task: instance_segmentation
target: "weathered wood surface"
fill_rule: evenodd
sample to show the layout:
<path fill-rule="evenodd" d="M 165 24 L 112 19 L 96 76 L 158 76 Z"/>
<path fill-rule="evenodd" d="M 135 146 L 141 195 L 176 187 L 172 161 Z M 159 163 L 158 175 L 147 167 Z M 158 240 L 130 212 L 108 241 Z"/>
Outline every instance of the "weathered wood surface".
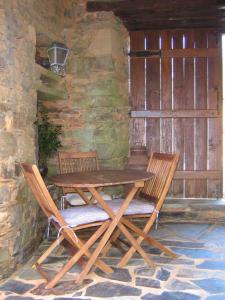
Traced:
<path fill-rule="evenodd" d="M 222 112 L 217 110 L 204 110 L 198 109 L 200 110 L 151 110 L 135 111 L 131 111 L 131 117 L 140 118 L 215 118 L 222 117 Z M 207 100 L 207 99 L 208 98 L 204 99 Z"/>
<path fill-rule="evenodd" d="M 140 30 L 177 28 L 219 28 L 223 29 L 225 25 L 225 19 L 224 2 L 215 0 L 181 0 L 177 1 L 171 0 L 165 1 L 143 0 L 137 0 L 109 1 L 89 0 L 87 3 L 87 10 L 92 12 L 97 11 L 113 11 L 115 15 L 121 19 L 128 30 Z"/>
<path fill-rule="evenodd" d="M 43 278 L 47 279 L 46 289 L 53 288 L 66 273 L 71 269 L 74 264 L 78 262 L 80 258 L 84 255 L 88 257 L 89 259 L 87 263 L 90 264 L 91 259 L 92 255 L 89 249 L 104 233 L 109 225 L 109 220 L 102 221 L 101 226 L 97 228 L 89 239 L 84 243 L 78 238 L 75 232 L 77 230 L 79 230 L 79 226 L 73 227 L 67 226 L 71 224 L 67 224 L 54 202 L 38 170 L 36 165 L 33 165 L 22 163 L 21 166 L 25 176 L 32 191 L 35 197 L 43 212 L 48 219 L 54 217 L 51 221 L 54 226 L 58 231 L 63 227 L 60 237 L 45 251 L 34 265 Z M 45 271 L 41 266 L 41 264 L 61 242 L 65 241 L 67 242 L 64 245 L 72 255 L 72 256 L 66 263 L 52 278 L 48 278 Z M 102 261 L 96 257 L 92 264 L 96 264 L 103 272 L 112 272 L 113 270 L 107 265 Z M 86 222 L 87 227 L 92 227 L 99 224 Z M 82 274 L 85 269 L 87 265 L 86 263 L 85 267 L 81 273 Z M 68 249 L 66 245 L 70 245 Z M 71 253 L 71 247 L 73 250 Z"/>
<path fill-rule="evenodd" d="M 131 90 L 131 97 L 133 101 L 131 105 L 131 116 L 133 124 L 137 124 L 139 118 L 144 126 L 135 128 L 135 134 L 131 126 L 132 146 L 137 145 L 135 138 L 142 142 L 142 146 L 146 146 L 149 153 L 154 151 L 171 152 L 180 152 L 180 160 L 178 169 L 184 176 L 174 179 L 171 193 L 177 197 L 222 197 L 222 103 L 221 80 L 222 76 L 221 65 L 221 45 L 216 31 L 207 29 L 199 30 L 182 30 L 152 31 L 140 32 L 143 39 L 141 43 L 146 45 L 146 50 L 161 51 L 170 51 L 171 55 L 158 57 L 136 58 L 131 57 L 130 60 L 142 64 L 144 60 L 146 67 L 142 74 L 146 75 L 142 85 L 141 98 L 144 109 L 134 102 L 138 97 L 137 90 L 134 99 L 132 95 L 132 85 L 136 82 L 135 78 L 140 78 L 140 73 L 132 73 Z M 186 171 L 194 173 L 194 171 L 205 173 L 201 178 L 194 176 L 193 179 L 184 175 Z M 136 34 L 136 39 L 133 43 L 138 50 L 138 32 L 132 32 L 131 39 Z M 217 174 L 216 178 L 211 176 L 211 171 Z M 186 56 L 187 52 L 197 56 Z M 143 98 L 146 103 L 143 105 Z M 212 55 L 211 48 L 214 54 Z"/>
<path fill-rule="evenodd" d="M 131 97 L 130 102 L 131 106 L 137 109 L 145 109 L 145 90 L 142 89 L 145 84 L 145 60 L 140 61 L 136 58 L 133 58 L 130 62 L 130 70 L 131 92 Z M 133 147 L 140 147 L 145 145 L 146 141 L 146 135 L 139 135 L 139 132 L 145 132 L 145 119 L 131 119 L 131 143 Z M 131 33 L 132 38 L 131 39 L 131 46 L 133 50 L 144 50 L 145 46 L 144 33 L 142 34 L 137 32 L 135 33 Z"/>
<path fill-rule="evenodd" d="M 130 170 L 102 170 L 100 171 L 84 172 L 70 173 L 66 174 L 62 174 L 54 176 L 49 179 L 52 182 L 57 186 L 72 187 L 82 188 L 83 187 L 91 187 L 108 186 L 124 184 L 128 184 L 140 181 L 145 181 L 155 176 L 153 175 L 155 174 L 144 171 Z"/>

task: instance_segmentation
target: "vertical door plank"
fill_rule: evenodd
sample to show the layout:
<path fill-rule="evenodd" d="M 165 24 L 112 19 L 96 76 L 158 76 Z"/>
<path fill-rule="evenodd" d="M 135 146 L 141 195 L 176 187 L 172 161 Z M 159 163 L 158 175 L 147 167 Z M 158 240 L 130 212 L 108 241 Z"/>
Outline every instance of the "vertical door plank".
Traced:
<path fill-rule="evenodd" d="M 207 118 L 196 118 L 195 141 L 195 170 L 203 171 L 207 169 Z M 196 59 L 196 109 L 207 109 L 207 57 L 197 58 Z M 197 30 L 195 33 L 195 48 L 207 48 L 207 30 Z M 195 181 L 195 197 L 199 197 L 206 198 L 207 196 L 207 179 L 201 180 L 200 179 Z"/>
<path fill-rule="evenodd" d="M 145 58 L 130 58 L 130 78 L 131 100 L 131 106 L 133 110 L 145 110 Z M 131 121 L 131 147 L 141 147 L 145 145 L 145 137 L 146 133 L 145 124 L 145 119 L 141 118 L 142 119 L 134 118 Z M 133 51 L 141 51 L 145 49 L 145 37 L 144 32 L 130 32 L 130 46 Z"/>
<path fill-rule="evenodd" d="M 172 59 L 167 57 L 162 57 L 161 60 L 161 110 L 172 110 Z M 161 122 L 161 151 L 164 152 L 171 153 L 173 150 L 173 146 L 172 141 L 173 143 L 172 132 L 172 118 L 162 118 L 160 122 Z M 171 49 L 171 40 L 172 36 L 171 31 L 165 31 L 161 32 L 161 38 L 162 44 L 161 48 L 164 50 Z"/>
<path fill-rule="evenodd" d="M 195 85 L 194 78 L 194 65 L 195 61 L 194 58 L 184 58 L 184 109 L 191 110 L 195 110 L 195 96 L 194 92 L 195 90 L 194 83 Z M 190 170 L 194 170 L 194 153 L 195 149 L 194 140 L 194 118 L 184 118 L 183 122 L 184 128 L 184 169 L 188 171 Z M 195 197 L 195 180 L 185 180 L 185 197 L 190 198 Z M 194 49 L 194 31 L 188 30 L 185 34 L 185 49 Z"/>
<path fill-rule="evenodd" d="M 146 110 L 160 110 L 160 58 L 157 57 L 153 59 L 152 58 L 146 59 Z M 146 133 L 146 142 L 148 152 L 160 151 L 160 118 L 146 118 L 146 125 L 147 128 Z M 159 32 L 157 31 L 154 32 L 150 31 L 146 33 L 146 50 L 159 50 Z"/>
<path fill-rule="evenodd" d="M 184 81 L 183 58 L 173 58 L 173 109 L 176 110 L 183 109 L 184 103 Z M 177 170 L 183 170 L 184 162 L 184 127 L 182 118 L 174 118 L 173 123 L 174 148 L 174 152 L 180 151 L 180 158 Z M 173 192 L 175 197 L 184 197 L 184 180 L 174 180 L 173 185 Z M 173 49 L 183 49 L 183 31 L 174 31 L 173 36 Z"/>
<path fill-rule="evenodd" d="M 222 170 L 222 122 L 221 118 L 213 118 L 208 120 L 208 170 Z M 222 60 L 220 56 L 216 57 L 208 57 L 208 109 L 214 109 L 221 110 L 221 99 L 220 86 L 221 70 Z M 222 197 L 222 180 L 208 180 L 208 197 Z M 220 42 L 217 33 L 212 30 L 208 32 L 208 47 L 217 47 L 220 54 Z"/>

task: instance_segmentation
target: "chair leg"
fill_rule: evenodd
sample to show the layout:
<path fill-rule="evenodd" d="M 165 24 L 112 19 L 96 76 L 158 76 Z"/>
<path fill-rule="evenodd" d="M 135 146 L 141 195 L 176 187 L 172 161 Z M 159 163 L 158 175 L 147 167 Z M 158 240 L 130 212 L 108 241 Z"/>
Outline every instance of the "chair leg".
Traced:
<path fill-rule="evenodd" d="M 113 269 L 101 260 L 99 259 L 97 259 L 95 265 L 96 263 L 96 266 L 104 272 L 107 273 L 113 273 Z M 78 241 L 79 239 L 79 249 L 81 249 L 85 243 L 79 238 Z M 88 249 L 84 254 L 89 258 L 91 255 L 91 253 Z"/>
<path fill-rule="evenodd" d="M 43 278 L 48 282 L 50 279 L 48 275 L 45 271 L 41 266 L 41 264 L 40 266 L 37 262 L 35 265 L 35 267 L 36 269 Z"/>
<path fill-rule="evenodd" d="M 125 254 L 126 252 L 126 248 L 125 250 L 122 243 L 119 239 L 119 238 L 115 241 L 111 241 L 112 245 L 118 249 L 122 254 Z"/>
<path fill-rule="evenodd" d="M 120 267 L 124 267 L 125 266 L 136 251 L 136 249 L 132 246 L 127 252 L 121 259 L 119 263 Z M 153 213 L 151 218 L 149 219 L 144 228 L 143 231 L 146 235 L 148 233 L 153 225 L 156 218 L 156 214 L 154 213 Z M 141 244 L 144 239 L 141 235 L 136 241 L 139 245 Z"/>
<path fill-rule="evenodd" d="M 50 282 L 47 283 L 46 288 L 47 289 L 53 288 L 57 283 L 72 267 L 80 258 L 95 242 L 106 230 L 108 227 L 108 222 L 104 222 L 98 229 L 89 239 L 77 253 L 66 263 L 56 275 L 52 278 Z M 84 269 L 81 273 L 87 268 L 87 264 Z M 90 261 L 89 259 L 88 263 Z"/>
<path fill-rule="evenodd" d="M 144 238 L 145 241 L 150 245 L 155 247 L 159 249 L 163 252 L 164 252 L 173 258 L 177 258 L 178 257 L 177 254 L 172 251 L 168 248 L 166 247 L 161 243 L 154 239 L 155 238 L 150 237 L 136 226 L 128 220 L 124 218 L 123 217 L 122 221 L 124 224 L 136 233 Z"/>
<path fill-rule="evenodd" d="M 64 239 L 65 238 L 61 235 L 58 239 L 53 242 L 49 247 L 41 256 L 37 261 L 32 267 L 33 268 L 35 268 L 37 263 L 39 266 L 52 252 Z"/>
<path fill-rule="evenodd" d="M 102 251 L 103 256 L 107 256 L 108 253 L 111 248 L 114 241 L 116 241 L 121 233 L 119 228 L 118 227 L 112 235 L 110 239 L 105 246 Z"/>
<path fill-rule="evenodd" d="M 148 256 L 137 241 L 135 239 L 132 235 L 123 224 L 119 223 L 118 226 L 123 234 L 124 234 L 131 243 L 136 252 L 137 251 L 142 256 L 145 261 L 149 266 L 150 267 L 154 268 L 155 266 L 155 264 Z M 122 267 L 121 263 L 119 262 L 117 266 L 120 267 Z"/>

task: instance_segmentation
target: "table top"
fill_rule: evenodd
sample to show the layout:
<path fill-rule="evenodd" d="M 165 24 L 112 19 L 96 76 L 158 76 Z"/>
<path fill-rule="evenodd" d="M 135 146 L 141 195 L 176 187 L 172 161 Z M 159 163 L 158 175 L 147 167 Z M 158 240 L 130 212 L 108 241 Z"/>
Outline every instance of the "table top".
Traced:
<path fill-rule="evenodd" d="M 154 174 L 149 172 L 137 170 L 99 170 L 101 171 L 82 172 L 70 173 L 57 175 L 48 179 L 57 186 L 68 187 L 82 188 L 83 187 L 91 187 L 110 186 L 124 184 L 128 184 L 133 183 L 139 181 L 146 181 L 154 177 Z"/>

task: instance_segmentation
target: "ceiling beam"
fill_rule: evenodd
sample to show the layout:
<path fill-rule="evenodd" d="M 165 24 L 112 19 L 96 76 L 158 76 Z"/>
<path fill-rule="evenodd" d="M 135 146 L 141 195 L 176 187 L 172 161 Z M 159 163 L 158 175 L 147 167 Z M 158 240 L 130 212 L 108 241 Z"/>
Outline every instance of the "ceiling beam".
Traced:
<path fill-rule="evenodd" d="M 162 10 L 160 9 L 167 10 L 180 9 L 180 8 L 184 10 L 189 9 L 194 9 L 201 8 L 207 5 L 207 7 L 215 7 L 217 4 L 217 0 L 168 0 L 163 0 L 159 1 L 151 0 L 121 0 L 110 2 L 112 1 L 93 1 L 87 1 L 87 10 L 92 12 L 99 11 L 106 11 L 127 10 L 136 10 L 136 11 L 148 9 L 155 10 Z"/>

